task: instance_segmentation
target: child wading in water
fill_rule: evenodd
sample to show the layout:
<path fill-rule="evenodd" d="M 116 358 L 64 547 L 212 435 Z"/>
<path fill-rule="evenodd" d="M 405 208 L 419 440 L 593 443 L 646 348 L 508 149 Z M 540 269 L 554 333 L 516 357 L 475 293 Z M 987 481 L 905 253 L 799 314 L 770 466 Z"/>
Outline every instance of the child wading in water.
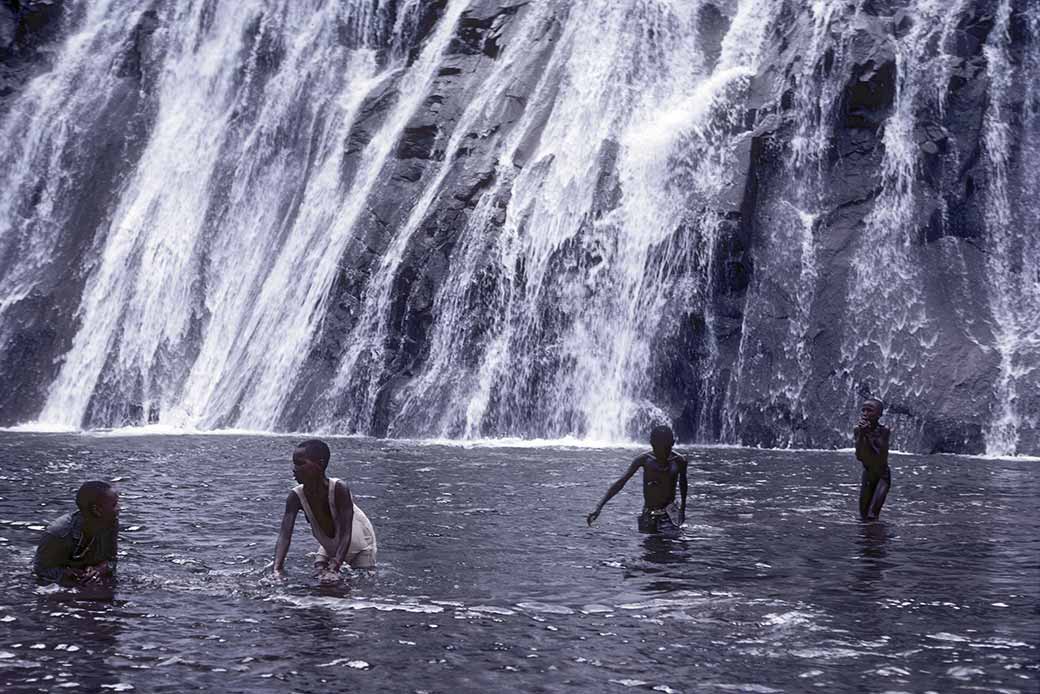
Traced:
<path fill-rule="evenodd" d="M 337 478 L 326 478 L 326 471 L 330 458 L 330 448 L 321 440 L 308 440 L 298 445 L 293 454 L 293 475 L 299 483 L 288 495 L 275 553 L 274 572 L 280 576 L 284 570 L 284 563 L 291 541 L 297 513 L 302 510 L 319 545 L 315 566 L 319 574 L 337 573 L 345 562 L 353 568 L 375 568 L 377 548 L 373 526 L 366 515 L 354 504 L 347 484 Z"/>
<path fill-rule="evenodd" d="M 861 408 L 861 418 L 854 430 L 855 451 L 857 459 L 863 464 L 859 505 L 861 519 L 865 521 L 877 520 L 891 486 L 891 475 L 888 463 L 889 446 L 891 433 L 889 428 L 879 423 L 884 407 L 882 402 L 875 398 L 866 399 Z"/>

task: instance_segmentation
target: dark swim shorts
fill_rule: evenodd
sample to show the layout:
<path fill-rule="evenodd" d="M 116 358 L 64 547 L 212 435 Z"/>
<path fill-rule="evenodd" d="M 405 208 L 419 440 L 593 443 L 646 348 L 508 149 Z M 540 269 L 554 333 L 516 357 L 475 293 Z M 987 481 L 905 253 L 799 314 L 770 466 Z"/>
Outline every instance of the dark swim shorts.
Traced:
<path fill-rule="evenodd" d="M 647 533 L 654 533 L 674 535 L 679 534 L 680 529 L 676 522 L 677 518 L 673 520 L 673 514 L 677 516 L 677 512 L 674 508 L 674 505 L 670 505 L 664 509 L 650 510 L 645 508 L 638 518 L 638 527 L 640 532 Z"/>

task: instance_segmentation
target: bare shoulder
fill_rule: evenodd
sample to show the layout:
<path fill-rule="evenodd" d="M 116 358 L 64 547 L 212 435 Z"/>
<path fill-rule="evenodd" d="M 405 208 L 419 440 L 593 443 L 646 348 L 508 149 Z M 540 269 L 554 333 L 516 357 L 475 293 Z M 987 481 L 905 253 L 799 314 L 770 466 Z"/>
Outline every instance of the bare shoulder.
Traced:
<path fill-rule="evenodd" d="M 294 490 L 290 490 L 286 499 L 285 506 L 285 513 L 297 513 L 302 507 L 298 496 Z"/>
<path fill-rule="evenodd" d="M 346 482 L 341 479 L 337 479 L 335 487 L 335 496 L 337 500 L 346 501 L 351 499 L 351 493 L 349 487 Z"/>
<path fill-rule="evenodd" d="M 680 454 L 676 454 L 677 461 L 680 466 L 684 468 L 688 467 L 688 460 L 685 455 Z"/>

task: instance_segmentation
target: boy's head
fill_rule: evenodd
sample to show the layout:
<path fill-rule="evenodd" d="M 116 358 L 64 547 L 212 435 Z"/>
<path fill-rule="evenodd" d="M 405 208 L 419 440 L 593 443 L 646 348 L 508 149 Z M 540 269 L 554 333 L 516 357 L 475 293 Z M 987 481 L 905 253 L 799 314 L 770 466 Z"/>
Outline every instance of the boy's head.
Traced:
<path fill-rule="evenodd" d="M 304 484 L 316 481 L 324 477 L 330 458 L 330 449 L 322 440 L 313 439 L 299 443 L 293 453 L 294 478 L 299 482 Z"/>
<path fill-rule="evenodd" d="M 76 496 L 77 507 L 82 515 L 92 526 L 108 528 L 117 526 L 120 511 L 119 496 L 115 489 L 108 483 L 103 481 L 89 481 L 80 486 Z"/>
<path fill-rule="evenodd" d="M 666 425 L 658 425 L 653 428 L 650 435 L 650 443 L 655 455 L 666 456 L 670 453 L 674 444 L 674 435 L 670 427 Z"/>
<path fill-rule="evenodd" d="M 861 414 L 863 418 L 872 423 L 876 423 L 883 414 L 884 409 L 884 405 L 882 401 L 876 398 L 867 398 L 863 403 L 861 407 Z"/>

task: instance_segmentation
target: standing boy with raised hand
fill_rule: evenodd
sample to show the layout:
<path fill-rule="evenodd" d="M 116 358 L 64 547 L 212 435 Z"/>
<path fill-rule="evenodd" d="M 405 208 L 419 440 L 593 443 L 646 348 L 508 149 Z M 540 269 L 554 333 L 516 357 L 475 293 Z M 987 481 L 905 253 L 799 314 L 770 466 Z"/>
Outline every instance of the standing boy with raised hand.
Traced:
<path fill-rule="evenodd" d="M 102 481 L 89 481 L 82 485 L 76 495 L 77 511 L 59 517 L 46 528 L 36 551 L 33 568 L 38 577 L 51 582 L 80 583 L 93 582 L 114 574 L 116 569 L 119 504 L 119 495 L 111 485 Z"/>
<path fill-rule="evenodd" d="M 859 503 L 860 517 L 865 521 L 877 520 L 891 486 L 891 474 L 888 463 L 889 446 L 891 434 L 890 429 L 878 422 L 884 411 L 884 404 L 878 398 L 867 398 L 861 408 L 861 417 L 858 424 L 854 429 L 854 437 L 856 457 L 863 465 Z"/>
<path fill-rule="evenodd" d="M 330 457 L 329 447 L 321 440 L 308 440 L 299 444 L 293 454 L 293 475 L 300 484 L 288 493 L 274 560 L 274 572 L 279 575 L 283 572 L 285 560 L 291 541 L 297 513 L 302 510 L 319 545 L 318 556 L 314 564 L 320 573 L 337 573 L 344 562 L 355 568 L 375 568 L 377 547 L 374 530 L 368 518 L 354 503 L 348 485 L 337 478 L 327 479 L 326 472 Z"/>

